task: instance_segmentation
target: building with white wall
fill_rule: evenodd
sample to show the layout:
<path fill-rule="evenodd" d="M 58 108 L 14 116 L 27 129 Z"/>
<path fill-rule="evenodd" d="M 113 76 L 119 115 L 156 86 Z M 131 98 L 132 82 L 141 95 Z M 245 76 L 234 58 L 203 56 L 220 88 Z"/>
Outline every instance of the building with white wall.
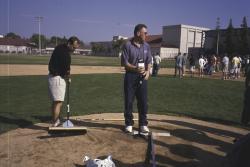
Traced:
<path fill-rule="evenodd" d="M 169 45 L 165 43 L 164 45 L 162 42 L 162 35 L 150 35 L 146 37 L 146 42 L 149 43 L 149 44 L 151 48 L 151 54 L 154 55 L 159 54 L 161 58 L 173 58 L 178 54 L 179 50 L 179 48 L 177 48 L 177 47 L 173 45 Z"/>
<path fill-rule="evenodd" d="M 177 25 L 163 26 L 162 31 L 162 35 L 148 35 L 146 38 L 146 42 L 148 42 L 151 47 L 152 56 L 153 55 L 158 54 L 163 58 L 174 58 L 179 52 L 184 53 L 189 53 L 198 54 L 200 50 L 204 45 L 205 37 L 205 32 L 209 30 L 208 28 L 199 27 L 181 24 Z M 92 49 L 94 45 L 95 46 L 99 46 L 96 48 L 99 48 L 99 52 L 94 53 L 97 55 L 116 55 L 114 51 L 113 50 L 112 41 L 106 41 L 102 42 L 92 42 Z M 131 39 L 126 37 L 120 36 L 113 36 L 113 42 L 118 40 L 121 39 L 128 40 Z"/>
<path fill-rule="evenodd" d="M 32 49 L 32 47 L 34 47 L 30 41 L 29 40 L 21 39 L 4 38 L 0 38 L 0 52 L 5 53 L 31 53 Z"/>
<path fill-rule="evenodd" d="M 123 37 L 125 36 L 116 35 L 118 36 L 113 36 L 113 41 L 122 40 L 120 39 L 124 40 L 127 40 L 129 38 L 127 37 Z"/>
<path fill-rule="evenodd" d="M 189 49 L 199 48 L 203 47 L 204 43 L 205 35 L 205 31 L 206 31 L 210 30 L 208 28 L 192 26 L 188 25 L 180 24 L 181 25 L 177 25 L 163 26 L 162 44 L 165 45 L 165 44 L 174 46 L 178 48 L 181 53 L 189 53 Z"/>

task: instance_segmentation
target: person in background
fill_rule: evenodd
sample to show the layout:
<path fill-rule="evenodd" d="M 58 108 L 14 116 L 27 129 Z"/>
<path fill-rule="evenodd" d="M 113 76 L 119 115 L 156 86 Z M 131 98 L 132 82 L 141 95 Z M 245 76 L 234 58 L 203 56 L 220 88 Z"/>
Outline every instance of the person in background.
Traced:
<path fill-rule="evenodd" d="M 237 72 L 238 70 L 238 78 L 240 78 L 241 71 L 242 65 L 242 59 L 240 55 L 238 55 L 238 61 L 239 59 L 238 68 Z"/>
<path fill-rule="evenodd" d="M 183 59 L 182 62 L 182 75 L 184 78 L 185 74 L 186 67 L 187 61 L 187 53 L 184 53 L 182 59 Z"/>
<path fill-rule="evenodd" d="M 195 65 L 195 59 L 193 54 L 191 54 L 189 59 L 190 67 L 191 77 L 194 77 Z"/>
<path fill-rule="evenodd" d="M 220 72 L 221 70 L 221 56 L 219 54 L 216 58 L 216 72 Z"/>
<path fill-rule="evenodd" d="M 153 70 L 154 68 L 153 72 L 154 70 L 153 75 L 153 76 L 157 76 L 158 74 L 158 72 L 160 68 L 161 56 L 160 58 L 159 53 L 156 53 L 156 55 L 154 57 Z"/>
<path fill-rule="evenodd" d="M 249 69 L 250 61 L 250 55 L 247 55 L 244 62 L 244 76 L 246 76 L 247 72 L 248 67 Z"/>
<path fill-rule="evenodd" d="M 223 77 L 222 75 L 223 80 L 224 80 L 228 79 L 228 75 L 229 65 L 229 58 L 225 52 L 223 59 L 222 60 L 222 67 Z"/>
<path fill-rule="evenodd" d="M 198 62 L 199 62 L 199 77 L 203 78 L 204 76 L 204 67 L 206 63 L 205 59 L 204 59 L 203 55 L 201 55 Z"/>
<path fill-rule="evenodd" d="M 177 56 L 176 54 L 174 58 L 175 62 L 175 68 L 174 77 L 177 77 L 177 58 L 179 54 L 178 52 Z"/>
<path fill-rule="evenodd" d="M 240 61 L 238 57 L 238 56 L 235 55 L 232 60 L 233 75 L 233 78 L 236 79 L 239 77 L 239 70 L 238 72 Z"/>
<path fill-rule="evenodd" d="M 176 58 L 176 65 L 175 63 L 176 67 L 177 71 L 176 69 L 177 72 L 176 73 L 178 72 L 179 79 L 180 78 L 184 77 L 183 76 L 183 55 L 180 53 L 178 53 L 178 56 Z"/>
<path fill-rule="evenodd" d="M 154 76 L 154 66 L 152 66 L 152 68 L 150 70 L 150 75 L 153 76 Z M 152 56 L 152 63 L 153 65 L 155 61 L 154 60 L 154 56 Z"/>

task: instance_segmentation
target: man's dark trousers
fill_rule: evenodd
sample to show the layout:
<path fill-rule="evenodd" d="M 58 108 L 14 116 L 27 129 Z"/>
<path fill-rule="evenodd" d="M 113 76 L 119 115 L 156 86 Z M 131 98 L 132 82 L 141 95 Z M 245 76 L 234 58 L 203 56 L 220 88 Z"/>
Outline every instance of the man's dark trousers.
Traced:
<path fill-rule="evenodd" d="M 147 81 L 141 78 L 140 74 L 131 72 L 126 72 L 124 80 L 124 85 L 125 105 L 125 112 L 124 110 L 125 124 L 127 126 L 132 125 L 134 124 L 133 117 L 133 102 L 135 97 L 136 97 L 139 116 L 139 125 L 141 126 L 145 126 L 148 124 L 147 119 L 147 109 L 148 111 L 147 102 Z M 142 80 L 142 83 L 140 83 L 140 80 Z"/>

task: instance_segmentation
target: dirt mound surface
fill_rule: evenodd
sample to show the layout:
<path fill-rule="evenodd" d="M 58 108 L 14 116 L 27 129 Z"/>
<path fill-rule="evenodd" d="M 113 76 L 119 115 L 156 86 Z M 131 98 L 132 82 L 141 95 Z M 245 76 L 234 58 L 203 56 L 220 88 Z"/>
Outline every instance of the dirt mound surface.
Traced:
<path fill-rule="evenodd" d="M 144 162 L 147 156 L 148 142 L 147 138 L 134 137 L 123 132 L 124 122 L 119 119 L 123 119 L 123 114 L 119 113 L 108 113 L 106 114 L 97 114 L 84 116 L 72 117 L 75 126 L 84 126 L 88 128 L 87 134 L 76 136 L 72 136 L 60 135 L 62 136 L 49 135 L 47 131 L 49 123 L 40 123 L 29 127 L 16 129 L 0 135 L 0 166 L 24 167 L 29 166 L 35 167 L 54 166 L 78 167 L 83 166 L 82 158 L 86 155 L 92 158 L 104 158 L 111 154 L 117 167 L 144 167 Z M 239 137 L 250 132 L 243 129 L 192 119 L 190 118 L 149 114 L 149 126 L 152 132 L 169 132 L 171 137 L 157 137 L 154 141 L 155 145 L 156 161 L 158 165 L 163 166 L 184 167 L 182 166 L 211 167 L 219 167 L 223 163 L 226 153 L 231 150 L 233 141 L 235 137 Z M 93 119 L 117 119 L 119 120 L 91 120 Z M 135 124 L 136 129 L 138 124 Z"/>

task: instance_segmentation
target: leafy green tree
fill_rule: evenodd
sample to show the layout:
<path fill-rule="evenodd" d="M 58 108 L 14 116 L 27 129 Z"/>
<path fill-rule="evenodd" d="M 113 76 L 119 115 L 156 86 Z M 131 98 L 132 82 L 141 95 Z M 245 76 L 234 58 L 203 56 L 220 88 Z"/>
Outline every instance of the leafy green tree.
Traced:
<path fill-rule="evenodd" d="M 39 46 L 39 34 L 33 34 L 30 39 L 32 43 L 33 41 L 35 43 L 38 48 Z M 41 35 L 41 48 L 46 48 L 47 44 L 47 40 L 45 36 L 46 35 Z"/>
<path fill-rule="evenodd" d="M 122 49 L 122 45 L 124 44 L 125 40 L 124 39 L 121 39 L 117 40 L 113 40 L 112 43 L 112 47 L 115 52 L 115 55 L 118 56 L 119 56 L 120 53 Z"/>
<path fill-rule="evenodd" d="M 67 39 L 68 40 L 65 36 L 61 39 L 60 43 L 67 43 Z"/>
<path fill-rule="evenodd" d="M 60 44 L 67 43 L 64 41 L 67 41 L 66 37 L 65 39 L 57 36 L 52 36 L 49 40 L 48 38 L 47 46 L 50 47 L 55 47 Z"/>
<path fill-rule="evenodd" d="M 12 32 L 8 33 L 5 35 L 5 38 L 20 39 L 22 38 L 18 35 Z"/>
<path fill-rule="evenodd" d="M 227 53 L 228 53 L 231 58 L 232 54 L 233 53 L 235 52 L 235 46 L 233 41 L 233 37 L 235 29 L 234 28 L 232 23 L 232 19 L 230 19 L 228 27 L 226 30 L 226 37 L 225 41 L 226 45 L 225 49 Z"/>
<path fill-rule="evenodd" d="M 92 51 L 94 54 L 102 52 L 106 51 L 105 50 L 104 46 L 100 44 L 96 43 L 92 42 L 94 43 L 91 43 L 91 47 Z"/>
<path fill-rule="evenodd" d="M 67 39 L 68 40 L 65 36 L 63 38 L 56 36 L 52 36 L 51 38 L 47 40 L 47 47 L 55 47 L 60 44 L 67 43 Z M 83 48 L 85 44 L 84 43 L 84 42 L 80 40 L 80 48 Z"/>
<path fill-rule="evenodd" d="M 246 16 L 244 16 L 243 19 L 241 26 L 240 35 L 240 47 L 239 47 L 241 55 L 245 56 L 250 53 L 249 43 L 248 36 L 248 28 Z"/>
<path fill-rule="evenodd" d="M 48 40 L 48 46 L 51 47 L 55 47 L 59 44 L 60 38 L 61 37 L 53 36 Z"/>

